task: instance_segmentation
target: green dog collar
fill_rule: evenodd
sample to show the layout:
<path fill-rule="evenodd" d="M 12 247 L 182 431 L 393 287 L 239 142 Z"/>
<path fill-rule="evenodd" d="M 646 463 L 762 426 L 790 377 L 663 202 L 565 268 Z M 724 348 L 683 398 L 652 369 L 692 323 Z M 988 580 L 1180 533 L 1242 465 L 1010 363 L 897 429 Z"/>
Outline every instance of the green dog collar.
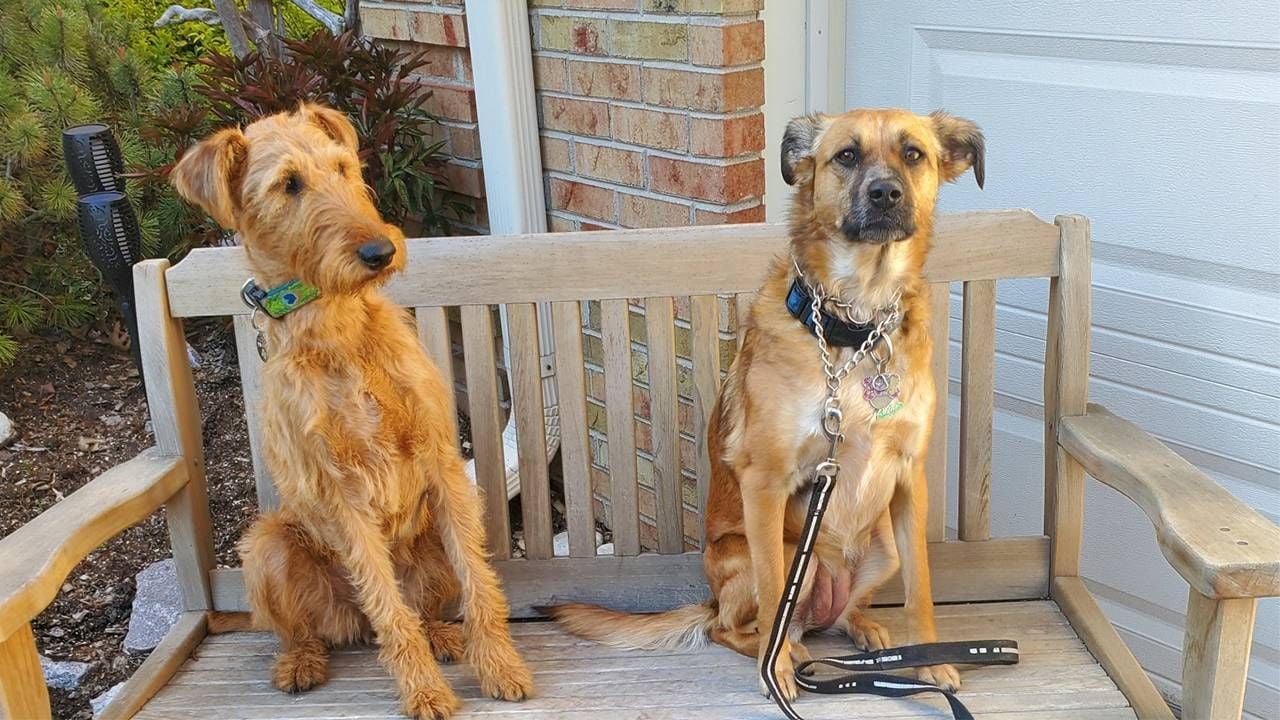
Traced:
<path fill-rule="evenodd" d="M 263 290 L 250 278 L 241 289 L 242 298 L 249 307 L 260 309 L 273 318 L 278 319 L 304 306 L 318 297 L 320 293 L 318 289 L 297 279 L 291 280 L 269 290 Z"/>

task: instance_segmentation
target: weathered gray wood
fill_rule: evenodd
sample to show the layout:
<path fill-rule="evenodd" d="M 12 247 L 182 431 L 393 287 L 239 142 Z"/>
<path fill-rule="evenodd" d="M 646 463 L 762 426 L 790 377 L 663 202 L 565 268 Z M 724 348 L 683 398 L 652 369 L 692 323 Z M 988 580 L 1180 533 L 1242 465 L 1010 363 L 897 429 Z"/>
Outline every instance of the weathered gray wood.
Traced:
<path fill-rule="evenodd" d="M 186 466 L 179 458 L 164 456 L 154 447 L 93 479 L 0 541 L 0 640 L 19 630 L 51 603 L 73 568 L 105 541 L 147 517 L 186 484 Z"/>
<path fill-rule="evenodd" d="M 929 330 L 933 345 L 930 369 L 934 384 L 935 408 L 926 463 L 926 474 L 928 486 L 928 514 L 926 524 L 926 535 L 929 542 L 942 542 L 946 536 L 947 493 L 948 427 L 949 375 L 948 377 L 950 318 L 950 283 L 933 283 L 929 288 L 930 326 Z"/>
<path fill-rule="evenodd" d="M 996 284 L 994 280 L 966 281 L 963 292 L 963 334 L 959 463 L 959 497 L 958 529 L 960 539 L 966 541 L 987 540 L 990 536 L 990 495 L 994 397 Z"/>
<path fill-rule="evenodd" d="M 1056 440 L 1062 418 L 1085 414 L 1088 390 L 1091 310 L 1091 238 L 1088 218 L 1076 215 L 1063 215 L 1054 220 L 1060 231 L 1060 276 L 1051 278 L 1047 332 L 1045 373 L 1046 423 L 1045 531 L 1052 539 L 1051 573 L 1053 577 L 1079 575 L 1083 527 L 1083 474 L 1078 464 L 1058 450 Z"/>
<path fill-rule="evenodd" d="M 721 373 L 719 341 L 719 298 L 714 295 L 701 295 L 691 298 L 691 324 L 694 391 L 694 432 L 697 448 L 698 509 L 700 514 L 705 510 L 711 475 L 711 464 L 707 444 L 707 426 L 719 392 Z M 699 522 L 698 535 L 701 543 L 705 540 L 705 522 Z"/>
<path fill-rule="evenodd" d="M 757 693 L 753 662 L 719 646 L 652 652 L 617 650 L 571 637 L 551 623 L 513 624 L 512 635 L 539 682 L 537 696 L 521 704 L 507 704 L 485 699 L 473 674 L 464 666 L 444 666 L 444 674 L 465 705 L 456 717 L 513 720 L 593 720 L 602 716 L 626 720 L 694 718 L 720 720 L 763 720 L 778 716 L 775 706 Z M 938 632 L 942 639 L 982 638 L 993 633 L 1023 638 L 1020 664 L 1013 666 L 963 670 L 965 703 L 980 717 L 998 720 L 1132 720 L 1134 716 L 1122 695 L 1081 644 L 1053 603 L 1035 602 L 938 606 Z M 329 682 L 309 692 L 291 696 L 276 691 L 267 683 L 276 640 L 265 632 L 213 636 L 137 717 L 146 720 L 161 718 L 399 718 L 395 684 L 378 663 L 373 647 L 343 649 L 331 653 Z M 950 718 L 941 699 L 804 696 L 797 707 L 811 717 L 874 718 Z M 849 640 L 837 635 L 808 636 L 804 642 L 813 654 L 829 655 L 849 652 Z M 872 608 L 869 616 L 895 633 L 906 625 L 901 608 Z"/>
<path fill-rule="evenodd" d="M 1183 651 L 1182 683 L 1183 687 L 1183 718 L 1237 718 L 1241 716 L 1248 674 L 1257 602 L 1254 598 L 1211 599 L 1192 588 L 1188 594 L 1187 619 Z"/>
<path fill-rule="evenodd" d="M 1074 629 L 1108 674 L 1128 699 L 1140 720 L 1172 720 L 1173 714 L 1148 676 L 1098 606 L 1081 579 L 1077 577 L 1058 577 L 1053 581 L 1053 597 Z"/>
<path fill-rule="evenodd" d="M 607 418 L 608 460 L 610 483 L 611 526 L 616 555 L 635 555 L 640 551 L 636 451 L 634 428 L 632 357 L 628 302 L 624 299 L 611 299 L 600 302 Z"/>
<path fill-rule="evenodd" d="M 166 282 L 167 260 L 146 260 L 135 265 L 133 270 L 141 355 L 148 403 L 157 447 L 165 456 L 181 456 L 186 464 L 187 483 L 166 503 L 166 513 L 173 555 L 186 610 L 205 610 L 211 607 L 209 572 L 215 565 L 212 532 L 204 467 L 201 418 L 188 359 L 182 321 L 172 315 Z"/>
<path fill-rule="evenodd" d="M 241 315 L 233 318 L 235 337 L 249 441 L 250 454 L 254 472 L 259 512 L 267 512 L 278 506 L 279 500 L 264 457 L 261 424 L 261 373 L 265 364 L 257 350 L 256 341 L 257 331 L 253 328 L 249 317 Z"/>
<path fill-rule="evenodd" d="M 406 307 L 664 296 L 675 297 L 715 293 L 755 292 L 772 262 L 785 247 L 787 226 L 781 223 L 527 235 L 438 238 L 408 241 L 408 269 L 391 280 L 386 289 L 393 300 Z M 1046 277 L 1058 275 L 1058 230 L 1025 210 L 971 212 L 940 215 L 935 224 L 935 239 L 924 273 L 931 282 L 1018 277 Z M 169 272 L 170 300 L 178 317 L 248 314 L 238 292 L 245 278 L 250 276 L 243 248 L 197 248 Z"/>
<path fill-rule="evenodd" d="M 553 328 L 556 345 L 556 380 L 561 430 L 560 454 L 565 496 L 567 529 L 569 534 L 570 557 L 594 557 L 596 553 L 594 512 L 590 473 L 589 439 L 586 412 L 581 310 L 578 301 L 554 302 L 552 306 Z"/>
<path fill-rule="evenodd" d="M 465 305 L 461 310 L 469 408 L 477 484 L 483 490 L 487 540 L 490 552 L 497 559 L 510 557 L 510 524 L 502 436 L 502 420 L 500 415 L 491 311 L 488 305 Z"/>
<path fill-rule="evenodd" d="M 552 529 L 544 405 L 536 312 L 533 304 L 522 303 L 506 306 L 512 366 L 510 376 L 519 451 L 518 463 L 524 538 L 528 558 L 539 559 L 552 557 Z"/>
<path fill-rule="evenodd" d="M 0 720 L 42 720 L 50 717 L 51 709 L 32 630 L 28 622 L 23 622 L 6 637 L 0 637 Z"/>
<path fill-rule="evenodd" d="M 1270 520 L 1232 495 L 1204 473 L 1133 423 L 1114 415 L 1098 404 L 1090 404 L 1086 415 L 1062 419 L 1058 440 L 1066 455 L 1094 477 L 1125 495 L 1141 508 L 1154 525 L 1159 546 L 1172 567 L 1200 594 L 1210 598 L 1262 597 L 1280 595 L 1280 530 Z"/>
<path fill-rule="evenodd" d="M 684 544 L 682 480 L 679 451 L 679 431 L 673 299 L 667 297 L 646 299 L 646 320 L 650 405 L 650 430 L 654 460 L 653 479 L 659 552 L 668 554 L 684 552 Z"/>
<path fill-rule="evenodd" d="M 419 307 L 414 309 L 415 321 L 420 341 L 444 379 L 446 388 L 450 390 L 446 399 L 448 409 L 451 413 L 456 412 L 454 391 L 455 385 L 452 344 L 449 323 L 445 307 Z"/>
<path fill-rule="evenodd" d="M 701 602 L 708 597 L 700 553 L 665 555 L 648 553 L 636 556 L 499 561 L 495 563 L 511 606 L 513 618 L 539 617 L 534 607 L 569 601 L 591 602 L 633 612 L 656 612 L 682 604 Z M 969 543 L 958 542 L 930 543 L 929 554 L 934 598 L 938 603 L 1029 599 L 1047 596 L 1048 539 L 1043 537 L 1020 537 Z M 212 571 L 215 605 L 219 611 L 240 612 L 247 610 L 240 568 Z M 901 604 L 904 600 L 900 580 L 890 580 L 871 598 L 874 604 Z"/>
<path fill-rule="evenodd" d="M 162 688 L 167 684 L 177 670 L 182 666 L 205 637 L 207 628 L 207 614 L 203 612 L 187 612 L 182 615 L 144 662 L 124 684 L 95 720 L 129 720 Z"/>

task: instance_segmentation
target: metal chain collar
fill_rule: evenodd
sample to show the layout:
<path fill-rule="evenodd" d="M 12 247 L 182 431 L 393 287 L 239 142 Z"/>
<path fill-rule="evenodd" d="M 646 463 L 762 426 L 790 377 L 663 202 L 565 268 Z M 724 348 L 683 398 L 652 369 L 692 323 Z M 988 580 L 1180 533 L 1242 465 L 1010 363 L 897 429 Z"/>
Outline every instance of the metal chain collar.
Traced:
<path fill-rule="evenodd" d="M 821 287 L 807 281 L 798 263 L 792 258 L 798 273 L 809 289 L 812 300 L 810 309 L 826 382 L 827 396 L 824 403 L 822 424 L 824 432 L 831 441 L 831 448 L 827 459 L 817 466 L 815 473 L 834 477 L 839 468 L 836 459 L 839 443 L 844 439 L 841 431 L 842 415 L 839 399 L 839 393 L 843 382 L 856 366 L 869 356 L 876 362 L 878 373 L 884 374 L 893 354 L 893 350 L 889 335 L 901 320 L 901 291 L 895 292 L 890 305 L 877 311 L 882 317 L 861 345 L 845 363 L 838 367 L 825 338 L 820 318 L 821 310 L 825 297 Z M 886 352 L 882 355 L 877 354 L 874 350 L 878 340 L 883 340 Z M 852 307 L 847 302 L 839 306 Z"/>

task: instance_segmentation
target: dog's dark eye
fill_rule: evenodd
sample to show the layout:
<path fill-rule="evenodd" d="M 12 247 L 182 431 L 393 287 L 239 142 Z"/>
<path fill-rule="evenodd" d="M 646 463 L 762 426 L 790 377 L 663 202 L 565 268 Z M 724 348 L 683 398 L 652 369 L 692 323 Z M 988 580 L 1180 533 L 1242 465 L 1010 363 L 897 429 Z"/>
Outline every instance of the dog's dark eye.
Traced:
<path fill-rule="evenodd" d="M 845 148 L 836 154 L 835 159 L 838 163 L 847 166 L 851 166 L 855 164 L 857 160 L 857 152 L 852 148 Z"/>
<path fill-rule="evenodd" d="M 286 178 L 285 187 L 286 194 L 297 195 L 302 191 L 302 182 L 299 176 L 295 174 L 291 174 Z"/>
<path fill-rule="evenodd" d="M 924 155 L 918 148 L 910 147 L 904 151 L 904 159 L 909 163 L 914 164 L 923 159 Z"/>

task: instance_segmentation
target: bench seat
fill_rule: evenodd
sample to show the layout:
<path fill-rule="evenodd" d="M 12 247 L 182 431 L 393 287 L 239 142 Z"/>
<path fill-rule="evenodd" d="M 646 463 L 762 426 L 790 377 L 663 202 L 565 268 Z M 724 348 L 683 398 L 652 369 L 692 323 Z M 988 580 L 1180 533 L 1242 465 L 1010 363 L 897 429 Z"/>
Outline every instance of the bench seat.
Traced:
<path fill-rule="evenodd" d="M 465 703 L 457 717 L 493 720 L 669 720 L 692 718 L 711 720 L 775 720 L 781 713 L 757 692 L 753 662 L 715 644 L 689 652 L 619 650 L 569 636 L 552 623 L 536 621 L 512 624 L 514 637 L 535 674 L 538 697 L 517 705 L 482 698 L 475 678 L 466 666 L 446 666 L 444 673 Z M 949 640 L 1015 637 L 1022 647 L 1019 666 L 965 669 L 961 698 L 978 717 L 990 720 L 1063 720 L 1086 717 L 1095 720 L 1132 720 L 1135 716 L 1123 694 L 1081 642 L 1055 602 L 1031 601 L 938 606 L 939 636 Z M 335 651 L 331 657 L 329 682 L 308 692 L 290 696 L 271 687 L 268 677 L 277 640 L 268 633 L 234 633 L 210 636 L 137 716 L 137 720 L 237 720 L 361 718 L 402 718 L 392 680 L 377 662 L 375 648 L 363 647 Z M 936 694 L 897 699 L 861 695 L 833 697 L 803 695 L 796 708 L 810 718 L 948 718 L 946 702 Z M 807 643 L 814 654 L 845 654 L 853 650 L 843 635 L 812 636 Z M 901 608 L 875 608 L 870 615 L 901 637 L 903 621 Z"/>

